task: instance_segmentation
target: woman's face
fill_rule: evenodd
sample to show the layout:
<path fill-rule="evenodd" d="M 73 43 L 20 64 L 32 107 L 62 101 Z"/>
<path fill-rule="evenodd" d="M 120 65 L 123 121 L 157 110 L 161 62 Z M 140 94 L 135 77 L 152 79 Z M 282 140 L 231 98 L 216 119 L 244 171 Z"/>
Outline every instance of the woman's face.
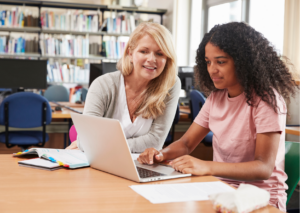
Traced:
<path fill-rule="evenodd" d="M 133 63 L 133 69 L 132 74 L 137 76 L 139 78 L 150 81 L 151 80 L 159 76 L 162 72 L 163 71 L 167 61 L 167 56 L 165 55 L 164 54 L 155 41 L 152 37 L 146 34 L 146 35 L 141 38 L 138 42 L 137 46 L 134 50 L 129 52 L 131 62 Z"/>
<path fill-rule="evenodd" d="M 232 90 L 241 89 L 241 86 L 238 81 L 235 73 L 235 69 L 234 62 L 233 58 L 219 48 L 219 47 L 215 46 L 209 42 L 206 46 L 205 49 L 205 58 L 207 65 L 207 69 L 212 80 L 214 84 L 217 89 L 228 89 L 228 91 Z"/>

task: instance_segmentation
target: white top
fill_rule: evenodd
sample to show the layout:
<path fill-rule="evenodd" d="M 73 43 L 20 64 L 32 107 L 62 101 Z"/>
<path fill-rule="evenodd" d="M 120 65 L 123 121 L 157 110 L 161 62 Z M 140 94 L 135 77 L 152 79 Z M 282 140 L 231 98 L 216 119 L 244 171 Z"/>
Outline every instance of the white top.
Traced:
<path fill-rule="evenodd" d="M 127 139 L 129 138 L 138 137 L 147 134 L 150 130 L 153 120 L 152 118 L 146 119 L 145 119 L 140 115 L 135 119 L 133 123 L 131 121 L 127 103 L 126 96 L 124 79 L 123 75 L 120 75 L 120 86 L 118 92 L 118 98 L 116 101 L 116 103 L 113 115 L 113 119 L 115 119 L 119 120 L 121 124 Z"/>

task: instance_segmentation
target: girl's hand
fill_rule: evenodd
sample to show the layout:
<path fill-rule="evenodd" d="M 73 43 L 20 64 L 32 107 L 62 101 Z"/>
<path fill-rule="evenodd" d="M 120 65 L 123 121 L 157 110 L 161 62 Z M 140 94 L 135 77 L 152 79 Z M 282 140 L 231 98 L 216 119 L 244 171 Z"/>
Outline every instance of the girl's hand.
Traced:
<path fill-rule="evenodd" d="M 140 154 L 137 160 L 140 162 L 138 163 L 147 164 L 153 164 L 155 162 L 159 162 L 163 161 L 163 154 L 159 151 L 155 150 L 157 149 L 151 148 L 147 148 L 144 152 Z"/>
<path fill-rule="evenodd" d="M 209 162 L 200 160 L 189 155 L 184 155 L 184 156 L 177 158 L 170 163 L 175 170 L 180 172 L 184 174 L 201 175 L 209 175 L 210 171 Z"/>
<path fill-rule="evenodd" d="M 65 148 L 68 149 L 75 150 L 79 150 L 78 146 L 77 145 L 77 140 L 73 141 L 68 147 Z"/>

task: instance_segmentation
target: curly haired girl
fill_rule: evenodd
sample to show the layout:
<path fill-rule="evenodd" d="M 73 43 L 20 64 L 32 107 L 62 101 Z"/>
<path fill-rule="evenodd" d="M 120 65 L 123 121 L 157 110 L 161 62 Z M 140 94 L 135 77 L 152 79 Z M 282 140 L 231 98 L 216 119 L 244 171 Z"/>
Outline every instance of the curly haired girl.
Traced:
<path fill-rule="evenodd" d="M 171 164 L 175 170 L 196 175 L 210 175 L 217 176 L 224 181 L 236 187 L 243 183 L 253 184 L 270 192 L 271 197 L 270 204 L 285 212 L 286 206 L 286 182 L 287 176 L 284 170 L 285 142 L 285 126 L 287 110 L 285 100 L 289 101 L 290 95 L 295 95 L 298 88 L 286 65 L 277 54 L 274 48 L 264 36 L 245 23 L 232 22 L 227 24 L 217 25 L 210 30 L 204 37 L 197 51 L 195 72 L 196 82 L 202 91 L 206 92 L 209 96 L 195 120 L 186 133 L 179 140 L 162 150 L 158 151 L 153 148 L 146 149 L 138 158 L 139 162 L 152 164 L 152 163 L 170 159 L 174 159 Z M 203 161 L 188 155 L 195 149 L 209 131 L 213 131 L 213 161 Z"/>

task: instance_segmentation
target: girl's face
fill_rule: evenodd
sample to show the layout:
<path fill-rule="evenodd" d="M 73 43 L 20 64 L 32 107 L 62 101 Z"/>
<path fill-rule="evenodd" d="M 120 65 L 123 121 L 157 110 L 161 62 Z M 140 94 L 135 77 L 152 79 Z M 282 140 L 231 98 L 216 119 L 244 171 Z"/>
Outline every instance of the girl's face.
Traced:
<path fill-rule="evenodd" d="M 134 50 L 129 52 L 130 59 L 133 64 L 133 69 L 132 74 L 137 76 L 138 77 L 149 81 L 157 77 L 161 74 L 165 67 L 167 60 L 167 56 L 164 54 L 155 41 L 152 37 L 146 34 L 146 35 L 141 38 L 138 42 L 137 46 Z"/>
<path fill-rule="evenodd" d="M 242 90 L 242 88 L 238 81 L 235 73 L 235 69 L 234 62 L 233 58 L 219 48 L 219 47 L 215 46 L 209 42 L 206 46 L 205 49 L 205 58 L 207 65 L 207 69 L 212 80 L 214 84 L 217 89 L 228 89 L 229 94 L 232 98 L 233 97 Z"/>

